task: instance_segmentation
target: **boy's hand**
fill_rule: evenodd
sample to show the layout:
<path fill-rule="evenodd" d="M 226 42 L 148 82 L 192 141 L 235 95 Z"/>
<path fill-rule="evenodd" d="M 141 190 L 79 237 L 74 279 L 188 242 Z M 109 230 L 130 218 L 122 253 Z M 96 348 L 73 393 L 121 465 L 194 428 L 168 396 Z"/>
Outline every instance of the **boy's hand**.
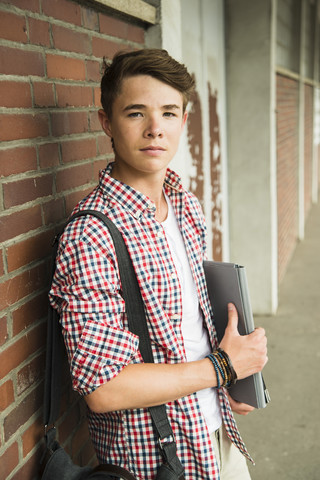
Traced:
<path fill-rule="evenodd" d="M 254 407 L 244 403 L 241 403 L 233 399 L 230 395 L 228 391 L 227 392 L 227 393 L 229 401 L 232 411 L 240 415 L 249 415 L 247 414 L 254 410 Z"/>
<path fill-rule="evenodd" d="M 262 370 L 268 360 L 267 353 L 267 341 L 264 328 L 256 328 L 255 331 L 247 335 L 241 336 L 238 331 L 238 316 L 237 311 L 234 305 L 230 303 L 228 306 L 228 324 L 223 338 L 220 344 L 220 346 L 229 356 L 239 379 L 245 378 Z"/>

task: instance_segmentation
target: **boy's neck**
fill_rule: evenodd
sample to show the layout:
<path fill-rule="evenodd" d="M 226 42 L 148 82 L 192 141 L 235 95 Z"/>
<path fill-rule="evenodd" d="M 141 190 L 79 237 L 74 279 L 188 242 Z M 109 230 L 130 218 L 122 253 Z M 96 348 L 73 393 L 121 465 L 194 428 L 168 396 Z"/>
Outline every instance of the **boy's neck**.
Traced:
<path fill-rule="evenodd" d="M 163 189 L 163 185 L 166 172 L 158 172 L 155 174 L 142 174 L 138 175 L 127 170 L 123 171 L 115 164 L 112 169 L 111 176 L 116 179 L 126 184 L 145 195 L 153 202 L 156 208 L 155 218 L 160 222 L 166 219 L 168 211 L 167 203 L 164 196 Z"/>

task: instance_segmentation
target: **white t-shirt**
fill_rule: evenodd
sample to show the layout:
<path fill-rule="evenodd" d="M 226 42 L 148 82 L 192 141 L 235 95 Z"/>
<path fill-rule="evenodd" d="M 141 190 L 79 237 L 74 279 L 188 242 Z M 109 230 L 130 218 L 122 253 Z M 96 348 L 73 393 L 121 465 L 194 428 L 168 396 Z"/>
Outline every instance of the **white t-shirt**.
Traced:
<path fill-rule="evenodd" d="M 183 239 L 176 218 L 170 199 L 166 196 L 168 207 L 168 215 L 166 219 L 162 224 L 164 228 L 172 256 L 180 282 L 182 293 L 182 331 L 187 359 L 189 361 L 195 361 L 204 358 L 207 354 L 211 353 L 211 349 L 207 330 L 204 325 L 202 313 L 200 307 L 195 283 L 192 274 Z M 222 420 L 219 402 L 217 393 L 214 388 L 207 388 L 197 392 L 199 403 L 210 433 L 216 430 L 221 426 Z"/>

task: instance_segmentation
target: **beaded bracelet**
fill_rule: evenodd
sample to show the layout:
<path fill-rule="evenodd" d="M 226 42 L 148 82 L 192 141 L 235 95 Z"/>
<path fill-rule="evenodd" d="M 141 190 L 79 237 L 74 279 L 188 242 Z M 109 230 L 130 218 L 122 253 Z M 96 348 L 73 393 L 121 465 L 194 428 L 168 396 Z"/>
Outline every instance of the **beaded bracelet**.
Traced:
<path fill-rule="evenodd" d="M 224 382 L 225 379 L 221 368 L 216 360 L 215 356 L 212 354 L 210 354 L 205 357 L 208 358 L 209 358 L 212 363 L 214 367 L 217 379 L 217 387 L 215 388 L 221 388 L 219 387 L 223 386 Z M 223 381 L 221 385 L 220 381 L 219 370 L 220 371 Z"/>
<path fill-rule="evenodd" d="M 217 350 L 224 358 L 228 365 L 228 369 L 230 370 L 231 374 L 231 385 L 235 384 L 237 380 L 237 374 L 233 367 L 231 360 L 229 356 L 225 351 L 220 348 Z"/>
<path fill-rule="evenodd" d="M 217 350 L 210 354 L 206 356 L 212 363 L 214 367 L 216 373 L 217 379 L 217 387 L 215 388 L 226 387 L 228 388 L 237 382 L 237 375 L 234 369 L 230 359 L 227 353 L 220 348 L 217 349 Z M 222 383 L 220 381 L 219 372 L 222 378 Z"/>

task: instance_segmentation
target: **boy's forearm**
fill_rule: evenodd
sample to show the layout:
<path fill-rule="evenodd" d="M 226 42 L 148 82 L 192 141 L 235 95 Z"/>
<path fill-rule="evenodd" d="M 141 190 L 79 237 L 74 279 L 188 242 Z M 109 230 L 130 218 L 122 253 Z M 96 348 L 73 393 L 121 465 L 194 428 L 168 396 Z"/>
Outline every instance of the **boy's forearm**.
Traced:
<path fill-rule="evenodd" d="M 87 404 L 91 410 L 97 413 L 127 409 L 144 408 L 169 402 L 193 393 L 202 389 L 217 386 L 217 380 L 215 372 L 209 359 L 206 358 L 198 361 L 176 364 L 131 364 L 125 367 L 119 374 L 119 375 L 100 387 L 86 397 Z"/>

